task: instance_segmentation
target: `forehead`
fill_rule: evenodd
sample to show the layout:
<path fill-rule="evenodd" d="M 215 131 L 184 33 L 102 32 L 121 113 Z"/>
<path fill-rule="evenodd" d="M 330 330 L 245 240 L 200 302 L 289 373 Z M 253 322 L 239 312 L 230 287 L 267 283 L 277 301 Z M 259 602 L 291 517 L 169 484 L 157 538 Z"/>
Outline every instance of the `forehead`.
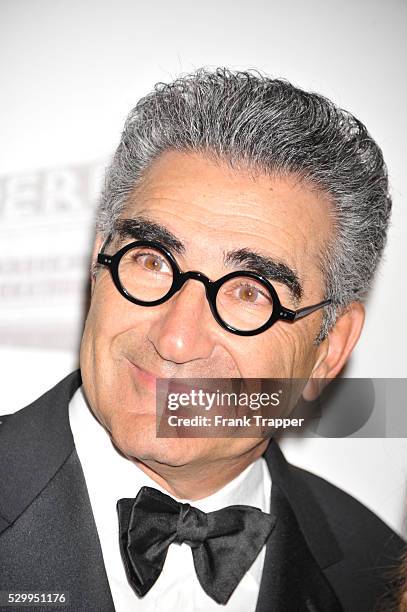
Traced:
<path fill-rule="evenodd" d="M 304 259 L 318 263 L 332 233 L 331 204 L 329 197 L 323 192 L 301 181 L 293 175 L 272 177 L 239 168 L 232 168 L 224 162 L 215 161 L 198 154 L 174 152 L 167 152 L 156 159 L 145 174 L 143 180 L 132 193 L 121 216 L 128 217 L 144 214 L 165 225 L 192 251 L 200 246 L 214 250 L 238 246 L 266 250 L 270 255 L 287 260 L 295 267 Z"/>

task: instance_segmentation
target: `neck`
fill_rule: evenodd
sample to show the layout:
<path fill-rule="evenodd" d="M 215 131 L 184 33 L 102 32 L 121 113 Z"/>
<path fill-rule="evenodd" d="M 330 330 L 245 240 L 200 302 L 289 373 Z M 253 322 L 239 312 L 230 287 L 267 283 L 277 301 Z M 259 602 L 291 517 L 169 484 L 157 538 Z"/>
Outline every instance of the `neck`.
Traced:
<path fill-rule="evenodd" d="M 198 500 L 209 496 L 218 491 L 235 478 L 247 467 L 262 455 L 268 446 L 269 440 L 261 440 L 258 445 L 238 457 L 219 459 L 179 466 L 170 466 L 151 461 L 141 461 L 131 458 L 134 463 L 153 480 L 171 495 L 179 499 Z"/>

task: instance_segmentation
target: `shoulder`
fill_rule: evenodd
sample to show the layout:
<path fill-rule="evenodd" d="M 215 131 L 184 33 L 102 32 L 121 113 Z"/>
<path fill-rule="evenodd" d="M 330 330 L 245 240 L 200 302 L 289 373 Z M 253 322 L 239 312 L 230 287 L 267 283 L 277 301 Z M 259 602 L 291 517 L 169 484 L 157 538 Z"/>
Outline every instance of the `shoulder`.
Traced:
<path fill-rule="evenodd" d="M 75 370 L 44 393 L 29 404 L 25 406 L 13 413 L 0 415 L 0 435 L 5 436 L 11 435 L 17 428 L 20 432 L 26 428 L 31 428 L 36 429 L 44 426 L 44 419 L 48 419 L 48 428 L 51 420 L 56 420 L 64 414 L 71 398 L 73 394 L 81 384 L 81 377 L 80 370 Z"/>
<path fill-rule="evenodd" d="M 326 519 L 331 529 L 337 536 L 359 538 L 370 528 L 384 534 L 393 532 L 380 518 L 354 497 L 326 479 L 288 462 L 285 458 L 278 444 L 273 439 L 266 452 L 265 457 L 268 463 L 273 482 L 278 483 L 285 493 L 296 513 L 307 526 L 315 524 L 315 513 L 318 512 L 319 520 Z"/>
<path fill-rule="evenodd" d="M 338 593 L 342 593 L 346 604 L 344 609 L 364 609 L 364 600 L 369 592 L 375 593 L 378 609 L 388 610 L 393 609 L 395 596 L 399 579 L 399 571 L 401 560 L 406 552 L 406 542 L 373 512 L 351 495 L 324 479 L 298 467 L 291 466 L 298 478 L 302 480 L 310 491 L 317 504 L 321 509 L 332 533 L 342 552 L 342 560 L 324 569 L 329 580 Z"/>
<path fill-rule="evenodd" d="M 331 527 L 336 534 L 351 537 L 357 538 L 361 531 L 362 527 L 365 534 L 367 529 L 371 528 L 380 532 L 393 532 L 375 513 L 368 509 L 365 505 L 350 494 L 321 477 L 301 468 L 291 465 L 290 468 L 296 473 L 296 477 L 301 479 L 310 490 L 315 499 L 324 512 L 328 520 Z"/>
<path fill-rule="evenodd" d="M 302 531 L 316 554 L 328 565 L 334 559 L 328 551 L 335 541 L 342 552 L 342 557 L 355 560 L 360 559 L 360 565 L 373 564 L 376 558 L 388 554 L 390 559 L 398 558 L 405 547 L 405 542 L 380 518 L 354 497 L 325 479 L 287 462 L 278 445 L 272 440 L 265 455 L 273 481 L 282 489 L 294 511 Z"/>
<path fill-rule="evenodd" d="M 10 523 L 27 507 L 57 472 L 74 450 L 74 443 L 70 427 L 68 407 L 70 399 L 81 383 L 80 371 L 76 370 L 70 374 L 48 391 L 29 405 L 14 413 L 0 417 L 0 465 L 8 466 L 7 470 L 0 470 L 0 515 Z"/>
<path fill-rule="evenodd" d="M 382 596 L 390 596 L 394 589 L 393 585 L 397 582 L 400 561 L 406 552 L 406 542 L 372 511 L 351 495 L 324 479 L 298 467 L 289 466 L 295 472 L 296 478 L 302 480 L 322 512 L 328 525 L 342 552 L 342 560 L 337 564 L 325 569 L 326 574 L 339 591 L 346 591 L 347 585 L 353 575 L 354 588 L 369 589 L 368 584 L 371 580 Z M 314 525 L 314 535 L 318 530 L 318 525 Z"/>

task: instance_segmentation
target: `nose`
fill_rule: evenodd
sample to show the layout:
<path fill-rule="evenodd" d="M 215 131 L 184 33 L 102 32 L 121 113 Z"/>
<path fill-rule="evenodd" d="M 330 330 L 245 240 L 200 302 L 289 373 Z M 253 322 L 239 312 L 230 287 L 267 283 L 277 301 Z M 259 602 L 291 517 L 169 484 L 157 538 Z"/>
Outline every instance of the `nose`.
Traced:
<path fill-rule="evenodd" d="M 159 306 L 160 310 L 153 324 L 150 329 L 149 338 L 162 358 L 177 363 L 184 363 L 198 359 L 206 359 L 210 357 L 216 342 L 216 334 L 214 330 L 217 324 L 212 315 L 206 298 L 204 285 L 196 278 L 189 278 L 178 292 L 167 301 Z"/>

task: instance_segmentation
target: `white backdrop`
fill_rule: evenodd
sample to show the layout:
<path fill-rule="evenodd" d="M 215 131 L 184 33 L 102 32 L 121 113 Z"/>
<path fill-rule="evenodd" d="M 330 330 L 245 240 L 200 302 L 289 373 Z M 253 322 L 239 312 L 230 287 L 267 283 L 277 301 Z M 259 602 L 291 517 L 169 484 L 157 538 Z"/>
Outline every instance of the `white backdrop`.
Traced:
<path fill-rule="evenodd" d="M 343 0 L 339 3 L 328 0 L 293 0 L 289 3 L 273 0 L 206 0 L 199 4 L 182 0 L 131 1 L 73 0 L 0 0 L 0 365 L 2 392 L 0 413 L 13 412 L 36 397 L 76 367 L 78 343 L 84 306 L 84 292 L 92 233 L 93 208 L 103 165 L 117 144 L 127 111 L 159 80 L 167 80 L 201 66 L 260 69 L 272 75 L 285 77 L 301 87 L 321 92 L 361 118 L 382 147 L 389 168 L 394 204 L 388 248 L 369 303 L 365 331 L 345 375 L 355 377 L 407 377 L 405 353 L 406 333 L 400 309 L 405 310 L 406 296 L 405 276 L 407 215 L 405 206 L 406 180 L 403 139 L 406 133 L 405 32 L 407 5 L 403 0 Z M 407 443 L 402 439 L 289 440 L 285 444 L 287 458 L 329 479 L 362 500 L 399 531 L 405 530 Z"/>

